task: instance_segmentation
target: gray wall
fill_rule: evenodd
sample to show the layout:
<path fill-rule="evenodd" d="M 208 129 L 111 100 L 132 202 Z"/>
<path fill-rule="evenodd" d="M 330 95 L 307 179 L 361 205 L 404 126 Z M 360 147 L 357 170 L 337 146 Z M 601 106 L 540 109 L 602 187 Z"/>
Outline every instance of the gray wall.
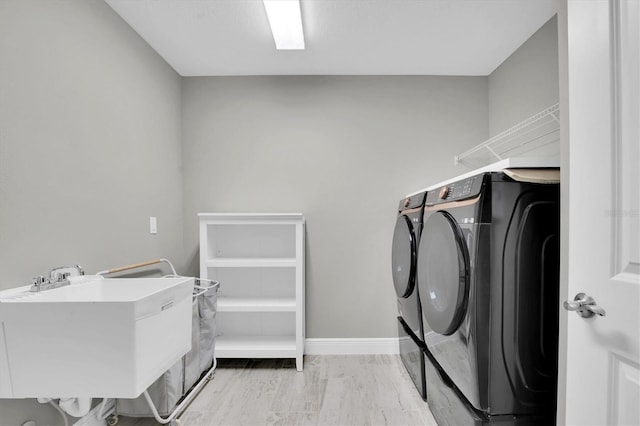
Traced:
<path fill-rule="evenodd" d="M 32 276 L 48 272 L 49 268 L 67 263 L 80 263 L 90 274 L 109 267 L 161 256 L 182 261 L 182 192 L 180 135 L 181 128 L 180 77 L 101 0 L 58 1 L 0 0 L 0 267 L 3 277 L 0 289 L 23 285 Z M 60 416 L 52 409 L 30 400 L 1 400 L 0 405 L 0 424 L 20 424 L 28 419 L 38 420 L 38 424 L 62 424 Z M 158 216 L 159 235 L 148 235 L 149 215 Z"/>
<path fill-rule="evenodd" d="M 307 337 L 385 337 L 395 335 L 395 313 L 389 263 L 394 206 L 402 195 L 468 170 L 451 164 L 453 156 L 551 105 L 558 102 L 558 72 L 557 19 L 552 18 L 488 77 L 317 77 L 223 77 L 183 79 L 183 128 L 185 203 L 185 247 L 191 273 L 198 273 L 196 212 L 267 211 L 300 211 L 307 216 Z"/>
<path fill-rule="evenodd" d="M 499 133 L 527 118 L 558 102 L 559 98 L 558 75 L 558 37 L 557 18 L 554 16 L 496 69 L 489 77 L 489 128 L 491 136 Z"/>
<path fill-rule="evenodd" d="M 89 273 L 134 261 L 161 256 L 182 260 L 182 192 L 180 135 L 181 129 L 180 77 L 101 0 L 78 1 L 1 0 L 0 8 L 0 78 L 2 82 L 0 100 L 0 265 L 4 277 L 0 288 L 14 287 L 56 265 L 79 262 Z M 149 219 L 151 215 L 158 217 L 159 234 L 149 235 Z"/>
<path fill-rule="evenodd" d="M 397 204 L 403 195 L 458 173 L 453 164 L 453 156 L 487 137 L 487 79 L 482 77 L 337 77 L 302 76 L 298 77 L 226 77 L 188 78 L 183 81 L 183 130 L 185 202 L 185 246 L 192 263 L 191 271 L 197 274 L 197 212 L 301 212 L 307 217 L 306 298 L 307 337 L 390 337 L 396 335 L 396 304 L 391 282 L 390 251 Z"/>

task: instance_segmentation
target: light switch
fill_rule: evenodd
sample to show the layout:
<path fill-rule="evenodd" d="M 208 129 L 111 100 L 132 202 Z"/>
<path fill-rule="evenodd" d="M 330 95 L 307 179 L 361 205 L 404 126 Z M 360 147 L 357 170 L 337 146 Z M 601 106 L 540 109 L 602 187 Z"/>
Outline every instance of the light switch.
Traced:
<path fill-rule="evenodd" d="M 151 216 L 149 222 L 149 230 L 150 234 L 157 234 L 157 219 L 158 218 Z"/>

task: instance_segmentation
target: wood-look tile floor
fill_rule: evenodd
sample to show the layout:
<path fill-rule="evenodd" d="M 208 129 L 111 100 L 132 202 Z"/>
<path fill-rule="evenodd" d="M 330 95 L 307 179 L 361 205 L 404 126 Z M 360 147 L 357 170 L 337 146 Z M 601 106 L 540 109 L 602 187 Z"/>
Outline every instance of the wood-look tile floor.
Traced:
<path fill-rule="evenodd" d="M 179 418 L 182 426 L 234 425 L 436 425 L 427 405 L 418 394 L 398 355 L 356 355 L 322 356 L 314 355 L 304 357 L 304 372 L 296 372 L 294 360 L 220 360 L 215 375 Z M 138 419 L 121 417 L 120 426 L 144 426 L 157 425 L 154 419 Z"/>

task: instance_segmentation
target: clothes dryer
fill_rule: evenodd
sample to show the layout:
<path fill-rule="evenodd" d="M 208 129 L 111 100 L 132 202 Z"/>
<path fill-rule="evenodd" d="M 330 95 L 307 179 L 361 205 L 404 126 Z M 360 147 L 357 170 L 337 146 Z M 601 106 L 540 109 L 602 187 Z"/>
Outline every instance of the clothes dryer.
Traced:
<path fill-rule="evenodd" d="M 424 333 L 420 303 L 416 282 L 418 245 L 422 229 L 423 207 L 426 193 L 422 192 L 405 198 L 400 201 L 396 223 L 393 236 L 392 253 L 392 277 L 398 305 L 398 325 L 400 355 L 404 365 L 422 397 L 426 399 L 426 388 L 424 358 L 422 352 L 424 345 L 423 339 Z"/>
<path fill-rule="evenodd" d="M 559 185 L 517 181 L 510 177 L 507 172 L 480 173 L 429 191 L 425 202 L 423 231 L 418 253 L 418 287 L 424 323 L 432 330 L 425 333 L 427 380 L 427 392 L 430 408 L 439 424 L 554 424 L 556 404 L 559 280 Z"/>

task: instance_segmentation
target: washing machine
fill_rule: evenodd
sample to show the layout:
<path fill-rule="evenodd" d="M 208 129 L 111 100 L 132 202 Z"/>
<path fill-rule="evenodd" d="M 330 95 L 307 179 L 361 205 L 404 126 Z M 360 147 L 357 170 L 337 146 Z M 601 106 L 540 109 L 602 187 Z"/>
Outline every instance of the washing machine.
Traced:
<path fill-rule="evenodd" d="M 556 408 L 559 283 L 559 186 L 555 179 L 536 179 L 536 170 L 480 173 L 430 190 L 425 201 L 422 236 L 418 252 L 418 290 L 425 327 L 430 329 L 424 334 L 427 393 L 430 408 L 439 425 L 530 424 L 554 424 Z"/>
<path fill-rule="evenodd" d="M 392 271 L 393 283 L 397 298 L 398 312 L 397 322 L 399 339 L 399 346 L 401 359 L 420 394 L 425 399 L 426 395 L 425 367 L 423 353 L 424 343 L 423 339 L 424 333 L 420 303 L 416 282 L 418 246 L 422 227 L 423 209 L 426 192 L 421 192 L 401 199 L 398 209 L 398 214 L 393 234 L 392 253 Z"/>

